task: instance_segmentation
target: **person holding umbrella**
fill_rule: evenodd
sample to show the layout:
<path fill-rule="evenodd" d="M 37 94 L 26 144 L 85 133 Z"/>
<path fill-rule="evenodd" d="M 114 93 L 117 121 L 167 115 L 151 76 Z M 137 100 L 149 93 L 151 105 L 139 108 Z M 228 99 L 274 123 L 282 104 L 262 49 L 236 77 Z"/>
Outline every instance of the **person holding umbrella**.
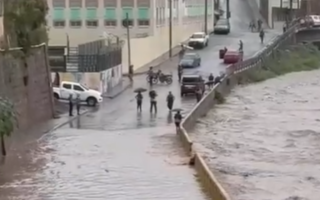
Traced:
<path fill-rule="evenodd" d="M 149 93 L 150 101 L 150 113 L 152 113 L 154 109 L 155 113 L 157 113 L 157 100 L 156 102 L 157 93 L 153 90 L 152 89 Z"/>
<path fill-rule="evenodd" d="M 174 103 L 175 98 L 171 91 L 170 91 L 167 96 L 167 106 L 170 111 L 171 111 Z"/>
<path fill-rule="evenodd" d="M 147 90 L 143 88 L 137 88 L 134 92 L 138 93 L 137 94 L 135 98 L 136 98 L 137 106 L 137 111 L 142 112 L 142 105 L 143 97 L 142 92 L 144 92 Z"/>

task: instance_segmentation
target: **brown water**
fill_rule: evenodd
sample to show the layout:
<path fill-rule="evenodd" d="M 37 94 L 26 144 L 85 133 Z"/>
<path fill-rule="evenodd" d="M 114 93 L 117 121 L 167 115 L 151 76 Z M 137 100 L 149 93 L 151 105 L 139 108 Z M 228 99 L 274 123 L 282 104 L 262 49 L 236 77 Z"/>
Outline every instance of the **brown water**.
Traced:
<path fill-rule="evenodd" d="M 278 78 L 269 80 L 265 82 L 237 88 L 227 99 L 226 103 L 211 111 L 206 118 L 199 121 L 192 135 L 198 149 L 204 154 L 209 165 L 233 200 L 319 200 L 320 196 L 320 91 L 320 71 L 294 73 Z"/>

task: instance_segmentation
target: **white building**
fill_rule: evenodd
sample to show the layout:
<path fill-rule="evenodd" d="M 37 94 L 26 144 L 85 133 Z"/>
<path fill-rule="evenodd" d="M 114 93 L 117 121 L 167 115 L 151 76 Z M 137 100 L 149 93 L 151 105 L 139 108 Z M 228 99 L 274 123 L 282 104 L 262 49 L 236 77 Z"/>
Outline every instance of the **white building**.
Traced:
<path fill-rule="evenodd" d="M 168 27 L 169 11 L 169 2 L 172 1 L 173 19 L 174 26 L 173 31 L 182 26 L 187 27 L 186 30 L 195 31 L 195 26 L 198 32 L 200 24 L 204 29 L 204 0 L 47 0 L 49 8 L 48 21 L 48 25 L 50 28 L 50 45 L 61 45 L 66 44 L 66 36 L 69 35 L 71 45 L 74 46 L 80 43 L 94 40 L 100 38 L 106 32 L 122 37 L 127 33 L 121 24 L 127 13 L 132 24 L 131 33 L 131 37 L 138 38 L 157 35 L 157 33 L 163 32 L 163 27 Z M 213 0 L 209 0 L 209 7 L 208 12 L 209 16 L 208 25 L 212 28 L 213 20 Z"/>

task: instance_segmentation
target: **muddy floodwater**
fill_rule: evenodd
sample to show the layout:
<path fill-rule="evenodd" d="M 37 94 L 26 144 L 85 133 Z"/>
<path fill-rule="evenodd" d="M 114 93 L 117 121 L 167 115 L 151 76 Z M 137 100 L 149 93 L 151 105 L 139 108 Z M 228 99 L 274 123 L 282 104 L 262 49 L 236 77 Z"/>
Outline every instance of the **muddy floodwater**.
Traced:
<path fill-rule="evenodd" d="M 260 83 L 236 88 L 228 98 L 225 104 L 218 106 L 208 114 L 206 118 L 200 120 L 191 135 L 196 143 L 196 148 L 204 154 L 211 168 L 223 186 L 230 195 L 232 200 L 320 200 L 320 70 L 308 72 L 294 73 Z"/>

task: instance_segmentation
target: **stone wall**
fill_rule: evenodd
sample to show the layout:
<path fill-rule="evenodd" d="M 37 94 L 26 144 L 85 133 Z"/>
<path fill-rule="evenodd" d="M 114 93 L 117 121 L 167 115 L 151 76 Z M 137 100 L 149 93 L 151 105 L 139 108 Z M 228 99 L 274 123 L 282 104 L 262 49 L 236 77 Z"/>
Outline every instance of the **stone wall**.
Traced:
<path fill-rule="evenodd" d="M 46 46 L 42 45 L 31 50 L 31 55 L 27 56 L 25 59 L 20 56 L 24 55 L 18 50 L 12 50 L 0 53 L 0 95 L 7 97 L 13 101 L 16 109 L 19 114 L 18 118 L 19 122 L 19 128 L 24 129 L 42 122 L 53 117 L 54 112 L 53 109 L 53 104 L 50 69 L 47 60 Z"/>

